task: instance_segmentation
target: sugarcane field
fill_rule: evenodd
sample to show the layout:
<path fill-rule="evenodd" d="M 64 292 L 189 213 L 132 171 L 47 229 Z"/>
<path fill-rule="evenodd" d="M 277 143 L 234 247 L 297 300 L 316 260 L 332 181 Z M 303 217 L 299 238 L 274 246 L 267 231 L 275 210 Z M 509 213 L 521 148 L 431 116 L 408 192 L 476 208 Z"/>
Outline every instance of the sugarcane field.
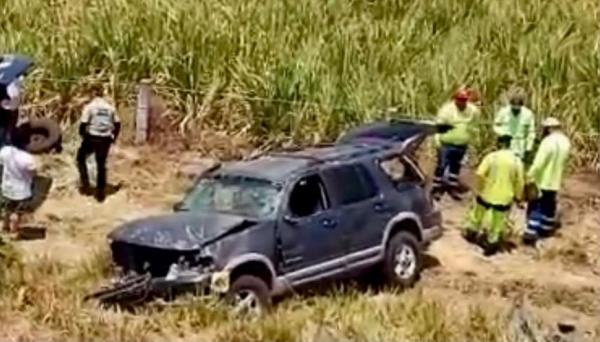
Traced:
<path fill-rule="evenodd" d="M 600 16 L 597 1 L 463 0 L 402 1 L 146 0 L 5 0 L 0 3 L 0 294 L 0 341 L 455 341 L 590 342 L 600 340 Z"/>

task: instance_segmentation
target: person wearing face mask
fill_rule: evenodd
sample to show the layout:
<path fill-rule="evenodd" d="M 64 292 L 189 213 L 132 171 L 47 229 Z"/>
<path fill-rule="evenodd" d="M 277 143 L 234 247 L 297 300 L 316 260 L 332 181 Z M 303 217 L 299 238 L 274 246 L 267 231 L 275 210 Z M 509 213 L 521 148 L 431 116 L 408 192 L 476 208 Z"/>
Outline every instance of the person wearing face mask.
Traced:
<path fill-rule="evenodd" d="M 529 201 L 527 209 L 527 224 L 523 236 L 523 243 L 533 246 L 538 238 L 550 236 L 557 226 L 556 219 L 557 194 L 561 187 L 564 172 L 566 168 L 571 145 L 569 139 L 561 130 L 561 123 L 555 118 L 549 117 L 542 122 L 543 132 L 543 137 L 532 164 L 528 171 L 527 177 L 529 182 L 534 184 L 538 192 L 537 196 L 532 200 Z"/>
<path fill-rule="evenodd" d="M 460 192 L 459 175 L 461 168 L 461 164 L 467 150 L 468 145 L 474 136 L 474 122 L 479 116 L 480 111 L 477 106 L 470 102 L 471 94 L 467 89 L 460 89 L 453 95 L 453 101 L 448 102 L 442 106 L 438 112 L 437 122 L 441 124 L 448 124 L 453 127 L 446 132 L 435 136 L 435 143 L 438 150 L 438 156 L 437 165 L 434 174 L 433 184 L 431 192 L 432 197 L 438 201 L 446 191 L 454 200 L 461 200 Z M 446 171 L 448 172 L 447 179 L 443 179 Z"/>
<path fill-rule="evenodd" d="M 533 112 L 524 105 L 525 99 L 524 91 L 518 90 L 512 93 L 509 99 L 509 104 L 498 111 L 495 117 L 494 124 L 494 131 L 497 136 L 508 135 L 512 137 L 511 150 L 526 163 L 531 159 L 535 138 L 535 121 Z"/>

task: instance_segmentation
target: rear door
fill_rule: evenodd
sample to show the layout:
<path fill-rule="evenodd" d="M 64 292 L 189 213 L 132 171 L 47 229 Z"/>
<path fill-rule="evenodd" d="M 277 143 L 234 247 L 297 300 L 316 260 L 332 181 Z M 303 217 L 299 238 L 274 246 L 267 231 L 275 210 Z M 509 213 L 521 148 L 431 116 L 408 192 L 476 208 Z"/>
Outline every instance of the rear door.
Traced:
<path fill-rule="evenodd" d="M 323 171 L 324 180 L 328 191 L 331 197 L 332 208 L 339 212 L 340 220 L 340 228 L 345 234 L 344 244 L 350 253 L 362 251 L 381 244 L 383 229 L 393 213 L 385 197 L 377 187 L 376 183 L 366 166 L 359 163 L 348 164 L 332 166 Z M 367 258 L 372 255 L 363 255 Z"/>

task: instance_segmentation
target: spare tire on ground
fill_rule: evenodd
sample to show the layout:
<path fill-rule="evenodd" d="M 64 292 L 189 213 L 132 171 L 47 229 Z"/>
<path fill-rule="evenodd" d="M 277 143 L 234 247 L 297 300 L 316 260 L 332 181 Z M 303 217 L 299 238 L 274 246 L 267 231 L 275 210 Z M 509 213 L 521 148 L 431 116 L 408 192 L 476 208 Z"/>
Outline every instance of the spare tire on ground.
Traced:
<path fill-rule="evenodd" d="M 62 140 L 61 127 L 56 121 L 49 118 L 36 118 L 30 120 L 17 128 L 21 133 L 25 133 L 29 138 L 29 142 L 26 149 L 31 153 L 36 154 L 46 153 L 55 150 L 60 153 L 62 149 Z"/>

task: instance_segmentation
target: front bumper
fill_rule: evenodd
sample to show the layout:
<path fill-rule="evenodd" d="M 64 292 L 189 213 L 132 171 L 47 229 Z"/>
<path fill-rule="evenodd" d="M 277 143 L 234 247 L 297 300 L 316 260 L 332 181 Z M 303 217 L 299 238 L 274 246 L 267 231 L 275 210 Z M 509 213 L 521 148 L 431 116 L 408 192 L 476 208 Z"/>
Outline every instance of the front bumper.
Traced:
<path fill-rule="evenodd" d="M 134 275 L 121 278 L 115 281 L 112 285 L 103 288 L 86 296 L 83 300 L 97 300 L 101 303 L 106 304 L 111 304 L 130 305 L 139 304 L 155 298 L 172 298 L 183 293 L 206 294 L 223 294 L 227 292 L 229 288 L 229 271 L 213 272 L 202 272 L 186 271 L 175 274 L 171 273 L 165 277 L 153 277 L 149 274 L 141 275 Z"/>

